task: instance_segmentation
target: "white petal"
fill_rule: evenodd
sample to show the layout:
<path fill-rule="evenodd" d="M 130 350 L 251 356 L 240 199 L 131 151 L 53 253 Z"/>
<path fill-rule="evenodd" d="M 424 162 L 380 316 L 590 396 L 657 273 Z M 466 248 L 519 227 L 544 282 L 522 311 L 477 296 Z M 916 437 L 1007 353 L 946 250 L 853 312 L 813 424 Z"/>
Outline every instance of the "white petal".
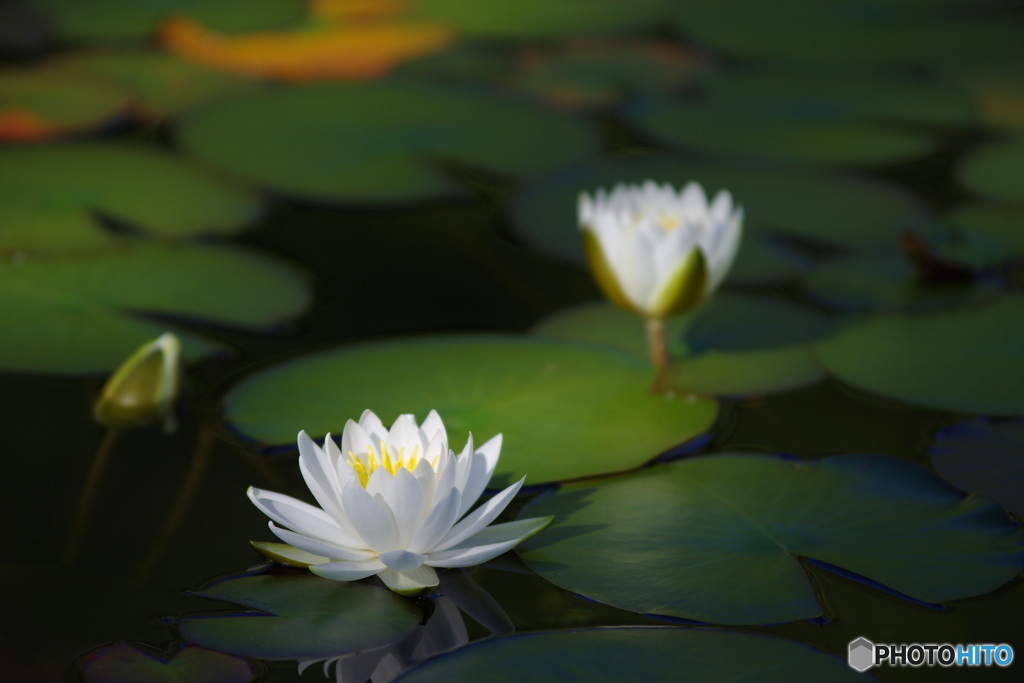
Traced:
<path fill-rule="evenodd" d="M 708 292 L 713 291 L 725 278 L 738 252 L 742 234 L 743 207 L 735 212 L 733 216 L 725 225 L 721 227 L 722 233 L 721 241 L 714 253 L 709 255 L 709 269 L 710 273 L 708 287 Z"/>
<path fill-rule="evenodd" d="M 268 522 L 269 528 L 277 537 L 286 543 L 306 552 L 333 560 L 362 560 L 376 555 L 371 551 L 359 548 L 346 547 L 314 538 L 279 527 L 272 522 Z"/>
<path fill-rule="evenodd" d="M 472 512 L 450 530 L 436 545 L 432 546 L 432 550 L 445 550 L 478 533 L 500 514 L 519 490 L 525 480 L 525 476 L 520 480 L 494 496 L 484 504 Z"/>
<path fill-rule="evenodd" d="M 412 472 L 420 485 L 421 490 L 423 494 L 424 505 L 425 509 L 433 508 L 436 485 L 436 474 L 432 466 L 426 460 L 420 460 Z"/>
<path fill-rule="evenodd" d="M 393 479 L 392 473 L 383 467 L 378 467 L 370 476 L 365 487 L 368 493 L 374 496 L 381 495 L 391 487 Z"/>
<path fill-rule="evenodd" d="M 400 572 L 388 569 L 383 570 L 379 574 L 380 579 L 384 582 L 387 587 L 396 592 L 405 595 L 416 595 L 427 589 L 436 587 L 439 583 L 436 572 L 430 567 L 424 565 L 407 572 Z"/>
<path fill-rule="evenodd" d="M 369 560 L 351 562 L 343 561 L 311 566 L 310 571 L 322 577 L 339 581 L 349 581 L 361 579 L 377 574 L 386 568 L 377 558 Z"/>
<path fill-rule="evenodd" d="M 307 487 L 325 512 L 337 520 L 342 516 L 338 493 L 341 489 L 336 470 L 329 454 L 320 449 L 304 431 L 300 431 L 297 441 L 300 453 L 299 458 L 299 468 Z"/>
<path fill-rule="evenodd" d="M 425 442 L 430 443 L 439 433 L 445 442 L 447 442 L 447 434 L 443 422 L 438 414 L 435 410 L 431 410 L 427 417 L 420 427 L 421 434 Z"/>
<path fill-rule="evenodd" d="M 422 565 L 427 556 L 414 553 L 405 550 L 395 550 L 379 554 L 380 560 L 389 568 L 401 572 L 405 572 L 413 570 Z"/>
<path fill-rule="evenodd" d="M 361 414 L 359 421 L 360 426 L 371 439 L 375 447 L 380 442 L 386 440 L 388 431 L 375 413 L 368 409 Z"/>
<path fill-rule="evenodd" d="M 461 498 L 458 489 L 450 489 L 429 512 L 405 548 L 411 551 L 419 553 L 423 553 L 433 548 L 435 544 L 449 532 L 457 517 Z"/>
<path fill-rule="evenodd" d="M 391 428 L 388 435 L 387 440 L 389 451 L 393 459 L 400 457 L 404 458 L 411 457 L 414 453 L 421 455 L 425 452 L 426 446 L 421 437 L 419 429 L 413 416 L 406 414 L 398 417 Z"/>
<path fill-rule="evenodd" d="M 391 550 L 395 548 L 395 541 L 392 524 L 388 517 L 388 513 L 381 509 L 381 505 L 373 496 L 356 483 L 350 483 L 342 492 L 342 501 L 345 514 L 355 530 L 367 547 L 378 552 Z"/>
<path fill-rule="evenodd" d="M 343 431 L 341 443 L 341 451 L 346 457 L 352 454 L 358 455 L 365 454 L 370 447 L 376 448 L 375 443 L 371 438 L 368 432 L 360 425 L 352 420 L 348 420 Z"/>
<path fill-rule="evenodd" d="M 470 471 L 465 485 L 462 489 L 462 503 L 457 518 L 461 518 L 475 504 L 490 480 L 499 458 L 503 435 L 499 434 L 480 447 L 473 456 L 470 465 Z"/>
<path fill-rule="evenodd" d="M 250 499 L 262 512 L 275 521 L 306 536 L 346 547 L 360 547 L 358 540 L 338 526 L 335 520 L 324 511 L 299 500 L 286 495 L 250 487 L 247 492 Z"/>
<path fill-rule="evenodd" d="M 474 546 L 455 548 L 434 553 L 429 553 L 426 565 L 443 568 L 464 567 L 471 566 L 485 562 L 504 553 L 520 542 L 516 539 L 498 543 Z"/>
<path fill-rule="evenodd" d="M 412 473 L 403 467 L 394 475 L 391 485 L 384 494 L 384 501 L 394 515 L 398 534 L 397 547 L 402 548 L 406 546 L 419 527 L 425 516 L 425 508 L 422 490 L 419 483 Z"/>
<path fill-rule="evenodd" d="M 702 186 L 698 183 L 694 182 L 690 182 L 683 189 L 680 195 L 680 202 L 682 206 L 685 219 L 689 222 L 699 222 L 705 220 L 708 212 L 708 207 L 706 195 Z"/>

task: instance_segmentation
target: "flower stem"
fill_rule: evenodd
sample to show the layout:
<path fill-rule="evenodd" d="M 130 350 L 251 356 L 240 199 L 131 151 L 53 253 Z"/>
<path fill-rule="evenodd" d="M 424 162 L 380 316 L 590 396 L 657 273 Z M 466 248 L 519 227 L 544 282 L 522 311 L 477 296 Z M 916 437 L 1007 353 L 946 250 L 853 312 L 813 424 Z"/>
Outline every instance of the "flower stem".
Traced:
<path fill-rule="evenodd" d="M 87 475 L 81 496 L 72 521 L 72 525 L 64 551 L 62 562 L 65 566 L 70 566 L 73 562 L 83 537 L 85 528 L 92 509 L 98 488 L 111 453 L 119 435 L 119 430 L 111 428 L 107 431 L 94 456 Z"/>
<path fill-rule="evenodd" d="M 662 319 L 654 318 L 649 318 L 646 322 L 646 328 L 649 358 L 654 367 L 663 370 L 668 364 L 668 356 L 664 322 Z"/>
<path fill-rule="evenodd" d="M 198 489 L 209 461 L 214 441 L 214 430 L 209 426 L 203 426 L 200 432 L 196 449 L 193 455 L 185 481 L 157 539 L 134 576 L 132 584 L 136 586 L 141 585 L 149 575 L 158 561 L 163 555 L 170 540 L 179 526 L 188 508 Z"/>

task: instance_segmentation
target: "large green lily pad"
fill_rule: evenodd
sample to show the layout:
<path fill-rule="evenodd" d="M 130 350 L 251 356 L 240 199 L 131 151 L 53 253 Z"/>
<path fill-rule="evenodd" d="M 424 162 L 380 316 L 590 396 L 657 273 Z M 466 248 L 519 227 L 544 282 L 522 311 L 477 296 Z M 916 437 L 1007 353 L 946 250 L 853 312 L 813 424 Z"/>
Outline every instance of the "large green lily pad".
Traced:
<path fill-rule="evenodd" d="M 246 89 L 257 87 L 257 82 L 199 66 L 168 53 L 146 50 L 120 50 L 116 51 L 84 51 L 64 56 L 50 65 L 55 72 L 72 76 L 78 80 L 109 83 L 130 97 L 133 110 L 148 118 L 160 118 L 185 112 L 204 102 Z"/>
<path fill-rule="evenodd" d="M 890 0 L 782 0 L 766 3 L 755 0 L 689 0 L 678 4 L 678 26 L 699 42 L 733 53 L 756 57 L 806 61 L 815 65 L 825 62 L 870 66 L 888 63 L 915 65 L 953 65 L 1003 58 L 1019 44 L 1019 26 L 994 12 L 990 18 L 973 6 L 983 3 L 964 3 L 971 12 L 957 11 L 953 4 L 927 0 L 894 2 Z"/>
<path fill-rule="evenodd" d="M 698 100 L 651 96 L 636 99 L 628 106 L 627 115 L 631 122 L 667 144 L 738 159 L 753 159 L 770 161 L 868 165 L 905 161 L 923 156 L 934 148 L 936 141 L 930 135 L 886 122 L 861 117 L 813 94 L 768 97 L 757 95 L 719 95 L 711 91 Z"/>
<path fill-rule="evenodd" d="M 933 465 L 939 474 L 961 489 L 991 495 L 1009 509 L 1024 514 L 1024 420 L 992 421 L 975 419 L 963 422 L 938 433 L 931 451 Z"/>
<path fill-rule="evenodd" d="M 579 193 L 608 189 L 621 182 L 639 183 L 649 179 L 679 187 L 691 181 L 699 181 L 710 194 L 727 188 L 745 211 L 745 232 L 773 232 L 822 245 L 847 248 L 896 242 L 902 230 L 922 222 L 928 214 L 923 204 L 900 188 L 854 175 L 829 172 L 807 172 L 686 159 L 664 155 L 611 158 L 571 167 L 528 184 L 513 200 L 510 218 L 516 234 L 535 247 L 581 265 L 586 263 L 576 214 Z M 754 264 L 743 259 L 768 260 L 762 267 L 768 270 L 779 257 L 773 250 L 755 248 L 754 253 L 745 254 L 746 234 L 737 261 L 739 282 L 747 279 L 742 272 L 756 269 Z"/>
<path fill-rule="evenodd" d="M 586 34 L 613 33 L 654 25 L 665 15 L 668 4 L 665 0 L 639 0 L 626 4 L 613 0 L 519 0 L 513 3 L 502 0 L 478 0 L 468 4 L 462 0 L 417 0 L 412 7 L 412 17 L 443 22 L 452 26 L 462 35 L 482 38 L 520 40 L 526 38 L 548 38 Z"/>
<path fill-rule="evenodd" d="M 356 419 L 368 408 L 388 424 L 403 413 L 413 413 L 420 421 L 435 408 L 447 426 L 450 447 L 459 452 L 471 431 L 477 445 L 501 432 L 505 438 L 496 473 L 516 479 L 526 474 L 528 485 L 631 469 L 709 429 L 718 411 L 714 400 L 675 398 L 649 393 L 653 372 L 644 362 L 615 349 L 508 336 L 458 336 L 390 342 L 349 347 L 299 358 L 267 370 L 241 383 L 227 397 L 226 418 L 240 433 L 268 445 L 292 445 L 300 428 L 313 435 L 340 434 L 347 419 Z"/>
<path fill-rule="evenodd" d="M 127 103 L 126 94 L 105 84 L 79 82 L 65 74 L 55 73 L 43 69 L 0 72 L 0 142 L 29 142 L 54 138 L 93 130 L 111 122 L 124 113 Z"/>
<path fill-rule="evenodd" d="M 921 311 L 945 309 L 993 298 L 1001 291 L 993 285 L 973 281 L 969 272 L 962 274 L 963 278 L 948 282 L 940 281 L 929 283 L 906 255 L 893 248 L 884 247 L 864 251 L 838 258 L 822 265 L 805 275 L 803 283 L 810 296 L 824 304 L 838 308 L 862 311 Z"/>
<path fill-rule="evenodd" d="M 182 336 L 186 359 L 214 351 L 215 345 L 178 329 L 178 325 L 145 318 L 150 314 L 253 329 L 275 325 L 304 311 L 310 299 L 306 280 L 295 268 L 251 250 L 208 247 L 164 248 L 140 245 L 128 248 L 79 257 L 0 261 L 0 299 L 5 339 L 0 348 L 0 370 L 54 373 L 95 373 L 113 370 L 143 343 L 170 329 Z"/>
<path fill-rule="evenodd" d="M 958 252 L 953 252 L 950 256 L 963 258 L 973 265 L 989 265 L 996 261 L 1014 256 L 1024 255 L 1024 206 L 1012 206 L 997 204 L 964 205 L 944 218 L 944 224 L 953 228 L 957 246 L 965 246 L 971 248 L 965 257 L 962 247 Z"/>
<path fill-rule="evenodd" d="M 200 597 L 224 601 L 250 608 L 251 612 L 199 614 L 187 615 L 178 620 L 178 629 L 184 639 L 216 651 L 265 659 L 325 658 L 386 645 L 401 640 L 416 628 L 421 616 L 413 604 L 381 586 L 363 582 L 335 582 L 308 575 L 257 575 L 224 581 L 196 594 Z"/>
<path fill-rule="evenodd" d="M 403 683 L 476 680 L 486 676 L 487 681 L 517 683 L 523 681 L 559 683 L 569 680 L 588 681 L 660 680 L 678 676 L 710 683 L 746 680 L 786 682 L 801 679 L 848 681 L 863 680 L 844 661 L 799 643 L 744 633 L 661 627 L 619 627 L 528 633 L 481 641 L 421 664 L 398 679 Z"/>
<path fill-rule="evenodd" d="M 845 382 L 868 391 L 909 403 L 958 412 L 1010 415 L 1024 413 L 1024 353 L 1024 327 L 1018 323 L 1024 318 L 1024 296 L 1011 295 L 982 306 L 931 314 L 877 316 L 861 324 L 849 326 L 839 333 L 816 344 L 816 354 L 827 370 Z"/>
<path fill-rule="evenodd" d="M 935 603 L 989 592 L 1018 575 L 1024 560 L 1024 549 L 1016 527 L 999 505 L 983 495 L 964 496 L 920 465 L 884 456 L 841 455 L 808 462 L 759 455 L 719 454 L 687 459 L 599 482 L 564 485 L 558 492 L 526 505 L 523 515 L 555 515 L 553 525 L 519 547 L 525 563 L 557 585 L 620 608 L 715 623 L 742 624 L 774 623 L 821 616 L 822 607 L 799 558 L 826 563 L 870 579 L 917 600 Z"/>
<path fill-rule="evenodd" d="M 981 148 L 964 160 L 957 173 L 960 180 L 967 188 L 982 195 L 1019 204 L 1024 203 L 1024 179 L 1019 171 L 1024 164 L 1024 136 L 1016 136 Z"/>
<path fill-rule="evenodd" d="M 173 16 L 187 16 L 214 29 L 228 31 L 249 31 L 269 28 L 290 23 L 302 17 L 305 3 L 301 0 L 262 0 L 255 2 L 248 0 L 148 0 L 142 3 L 135 0 L 91 0 L 85 3 L 78 0 L 22 0 L 28 4 L 40 8 L 55 25 L 57 32 L 64 37 L 78 40 L 95 41 L 146 39 L 152 35 L 161 21 Z"/>
<path fill-rule="evenodd" d="M 249 663 L 237 657 L 189 645 L 181 647 L 170 657 L 138 647 L 126 642 L 119 642 L 86 653 L 78 663 L 84 683 L 247 683 L 254 678 L 254 673 Z"/>
<path fill-rule="evenodd" d="M 719 395 L 758 394 L 795 388 L 818 381 L 824 373 L 815 360 L 809 343 L 831 332 L 831 324 L 820 314 L 773 297 L 718 294 L 690 316 L 669 319 L 666 332 L 672 363 L 671 373 L 663 388 L 689 393 Z M 533 331 L 538 336 L 599 344 L 628 351 L 641 362 L 647 354 L 643 319 L 622 310 L 602 303 L 582 306 L 558 313 L 541 322 Z"/>
<path fill-rule="evenodd" d="M 458 191 L 459 187 L 442 168 L 448 164 L 514 176 L 533 174 L 590 155 L 597 150 L 598 138 L 590 125 L 577 118 L 528 103 L 478 91 L 393 82 L 306 85 L 242 94 L 216 103 L 184 120 L 176 137 L 190 153 L 211 164 L 277 191 L 314 199 L 365 202 L 422 199 Z"/>
<path fill-rule="evenodd" d="M 48 146 L 36 146 L 0 150 L 0 221 L 5 226 L 0 235 L 0 251 L 87 248 L 116 244 L 120 237 L 104 227 L 97 217 L 107 217 L 130 230 L 170 240 L 208 233 L 230 233 L 238 231 L 257 216 L 263 205 L 253 192 L 220 176 L 153 149 L 127 144 L 76 143 Z"/>

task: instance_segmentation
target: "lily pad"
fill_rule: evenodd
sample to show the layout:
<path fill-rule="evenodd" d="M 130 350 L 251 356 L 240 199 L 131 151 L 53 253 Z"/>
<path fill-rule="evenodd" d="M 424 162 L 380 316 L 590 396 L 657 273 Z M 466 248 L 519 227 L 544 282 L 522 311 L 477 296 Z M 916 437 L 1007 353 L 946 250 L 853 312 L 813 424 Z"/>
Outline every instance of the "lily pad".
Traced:
<path fill-rule="evenodd" d="M 933 466 L 939 474 L 961 489 L 993 496 L 1007 508 L 1018 513 L 1024 513 L 1024 420 L 997 422 L 982 420 L 969 420 L 939 432 L 931 450 Z"/>
<path fill-rule="evenodd" d="M 204 161 L 280 192 L 318 200 L 369 202 L 424 199 L 457 191 L 460 187 L 441 169 L 446 163 L 513 176 L 537 173 L 596 152 L 598 141 L 594 130 L 581 120 L 525 102 L 467 89 L 454 89 L 394 82 L 306 85 L 243 94 L 215 104 L 185 119 L 178 131 L 178 139 L 188 151 Z"/>
<path fill-rule="evenodd" d="M 78 663 L 84 683 L 247 683 L 255 677 L 250 664 L 240 658 L 189 645 L 181 647 L 170 657 L 138 647 L 126 642 L 119 642 L 86 653 Z"/>
<path fill-rule="evenodd" d="M 626 4 L 613 0 L 519 0 L 513 3 L 502 0 L 478 0 L 468 4 L 462 0 L 418 0 L 412 7 L 411 18 L 441 21 L 452 26 L 462 35 L 479 38 L 516 40 L 607 33 L 615 33 L 654 26 L 663 18 L 669 5 L 665 0 L 639 0 Z"/>
<path fill-rule="evenodd" d="M 579 193 L 612 187 L 619 182 L 638 183 L 649 179 L 681 186 L 696 179 L 710 194 L 726 188 L 745 209 L 744 243 L 758 233 L 775 233 L 826 246 L 850 248 L 889 243 L 898 240 L 901 231 L 924 220 L 928 211 L 920 201 L 897 187 L 857 176 L 830 172 L 806 172 L 684 159 L 665 155 L 609 158 L 565 169 L 527 185 L 513 200 L 510 217 L 515 234 L 537 248 L 581 265 L 586 263 L 576 215 Z M 738 268 L 751 269 L 754 264 L 743 264 L 745 258 L 758 257 L 774 260 L 777 254 L 770 250 L 746 254 L 742 245 L 737 266 L 739 282 L 748 280 Z M 759 267 L 769 268 L 776 264 L 770 263 Z"/>
<path fill-rule="evenodd" d="M 255 2 L 248 0 L 150 0 L 143 2 L 132 0 L 95 0 L 85 3 L 75 0 L 21 0 L 44 11 L 60 35 L 70 39 L 92 41 L 125 40 L 143 40 L 152 35 L 162 21 L 172 16 L 185 15 L 221 30 L 230 31 L 243 31 L 274 27 L 291 23 L 303 16 L 305 3 L 301 0 L 262 0 Z"/>
<path fill-rule="evenodd" d="M 0 370 L 54 373 L 97 373 L 114 369 L 141 344 L 177 326 L 143 317 L 154 314 L 179 318 L 190 317 L 221 325 L 255 329 L 273 325 L 302 312 L 309 303 L 308 285 L 298 271 L 277 260 L 249 250 L 208 247 L 162 248 L 138 245 L 131 248 L 75 258 L 35 258 L 0 261 L 0 308 L 3 312 L 5 343 L 0 346 Z M 187 359 L 211 352 L 215 345 L 180 331 Z"/>
<path fill-rule="evenodd" d="M 957 412 L 1009 415 L 1024 413 L 1024 354 L 1024 327 L 1018 323 L 1024 318 L 1024 296 L 1008 295 L 986 305 L 931 314 L 877 316 L 861 324 L 851 326 L 815 345 L 817 356 L 829 372 L 853 386 L 905 402 Z"/>
<path fill-rule="evenodd" d="M 0 237 L 0 251 L 87 248 L 116 244 L 120 238 L 102 225 L 98 218 L 103 216 L 131 230 L 163 238 L 179 238 L 209 233 L 234 233 L 256 218 L 263 205 L 254 193 L 228 180 L 153 149 L 127 144 L 76 143 L 0 150 L 0 220 L 5 226 Z"/>
<path fill-rule="evenodd" d="M 803 283 L 810 296 L 822 303 L 842 309 L 865 311 L 922 311 L 947 309 L 993 298 L 999 294 L 999 288 L 973 280 L 950 282 L 926 283 L 911 260 L 891 247 L 864 251 L 836 259 L 820 266 L 805 276 Z"/>
<path fill-rule="evenodd" d="M 960 180 L 967 188 L 982 195 L 1019 204 L 1024 203 L 1024 179 L 1018 171 L 1024 164 L 1024 136 L 1017 136 L 982 147 L 964 160 L 957 173 Z"/>
<path fill-rule="evenodd" d="M 822 607 L 799 558 L 835 565 L 920 601 L 933 604 L 988 592 L 1017 576 L 1024 561 L 1024 549 L 1015 525 L 992 499 L 977 495 L 963 496 L 925 468 L 900 459 L 867 455 L 840 455 L 809 462 L 757 455 L 721 454 L 687 459 L 599 482 L 565 485 L 557 492 L 527 505 L 523 515 L 556 515 L 551 527 L 519 546 L 525 563 L 558 586 L 624 609 L 715 623 L 738 624 L 775 623 L 821 616 Z"/>
<path fill-rule="evenodd" d="M 307 658 L 325 658 L 386 645 L 404 638 L 415 629 L 422 616 L 413 604 L 381 586 L 363 582 L 334 582 L 311 575 L 257 575 L 228 580 L 195 594 L 199 597 L 224 601 L 250 608 L 249 612 L 197 614 L 180 617 L 177 628 L 184 639 L 216 651 L 271 660 Z"/>
<path fill-rule="evenodd" d="M 654 96 L 635 99 L 628 107 L 627 116 L 631 122 L 667 144 L 742 159 L 829 164 L 878 164 L 905 161 L 926 155 L 936 146 L 933 136 L 904 127 L 860 117 L 814 95 L 777 95 L 771 98 L 755 95 L 718 95 L 711 91 L 696 101 Z"/>
<path fill-rule="evenodd" d="M 672 361 L 671 372 L 663 388 L 688 393 L 719 395 L 758 394 L 794 388 L 815 382 L 824 375 L 809 346 L 810 342 L 831 332 L 831 326 L 826 319 L 810 310 L 771 297 L 718 294 L 689 317 L 669 319 L 666 327 Z M 604 345 L 629 352 L 640 362 L 647 357 L 643 321 L 630 313 L 603 303 L 578 307 L 556 314 L 541 322 L 533 331 L 538 336 Z"/>
<path fill-rule="evenodd" d="M 127 103 L 127 96 L 115 88 L 101 84 L 80 82 L 66 75 L 36 69 L 28 71 L 7 71 L 0 74 L 0 142 L 26 142 L 44 140 L 91 130 L 111 122 L 124 113 Z"/>
<path fill-rule="evenodd" d="M 893 2 L 889 0 L 835 0 L 828 2 L 813 0 L 781 0 L 767 4 L 756 0 L 692 0 L 678 5 L 678 26 L 697 41 L 728 52 L 755 57 L 862 65 L 874 65 L 890 63 L 913 65 L 952 65 L 1003 58 L 1019 45 L 1019 26 L 994 13 L 990 19 L 979 10 L 972 13 L 952 11 L 954 3 L 920 2 Z"/>
<path fill-rule="evenodd" d="M 1024 207 L 1000 205 L 969 205 L 961 207 L 945 218 L 943 223 L 967 234 L 961 241 L 966 242 L 968 247 L 974 246 L 974 252 L 979 250 L 978 242 L 987 242 L 989 247 L 978 260 L 969 261 L 975 265 L 989 264 L 1001 257 L 1024 255 Z"/>
<path fill-rule="evenodd" d="M 237 431 L 264 444 L 294 446 L 296 433 L 302 428 L 311 434 L 340 433 L 346 419 L 357 417 L 369 408 L 389 424 L 402 413 L 411 413 L 422 419 L 435 408 L 447 427 L 451 447 L 460 450 L 471 430 L 478 444 L 502 432 L 504 444 L 496 473 L 515 480 L 526 474 L 528 485 L 619 471 L 641 465 L 661 453 L 708 430 L 717 415 L 717 404 L 714 400 L 673 398 L 653 394 L 648 390 L 654 374 L 645 362 L 613 349 L 508 336 L 455 336 L 354 346 L 308 356 L 271 368 L 243 382 L 227 397 L 226 418 Z"/>
<path fill-rule="evenodd" d="M 477 679 L 486 671 L 487 681 L 517 683 L 524 680 L 557 683 L 568 680 L 604 681 L 623 680 L 663 680 L 673 672 L 686 672 L 686 678 L 710 683 L 755 680 L 766 683 L 808 679 L 843 681 L 864 680 L 839 658 L 822 653 L 800 643 L 745 633 L 660 627 L 619 627 L 528 633 L 480 641 L 420 665 L 398 679 L 403 683 Z"/>
<path fill-rule="evenodd" d="M 58 73 L 69 75 L 77 80 L 109 83 L 130 96 L 133 110 L 147 118 L 160 118 L 185 112 L 204 102 L 243 90 L 258 87 L 255 81 L 228 75 L 217 71 L 201 67 L 162 52 L 139 50 L 121 50 L 117 51 L 89 51 L 72 54 L 51 63 L 51 68 Z"/>

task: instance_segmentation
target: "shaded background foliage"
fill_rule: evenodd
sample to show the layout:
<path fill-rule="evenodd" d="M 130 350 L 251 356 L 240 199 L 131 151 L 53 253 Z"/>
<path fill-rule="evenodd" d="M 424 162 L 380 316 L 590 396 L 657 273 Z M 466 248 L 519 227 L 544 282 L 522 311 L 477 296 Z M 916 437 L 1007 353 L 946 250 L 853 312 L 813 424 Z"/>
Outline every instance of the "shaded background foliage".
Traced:
<path fill-rule="evenodd" d="M 784 681 L 787 666 L 840 677 L 847 643 L 858 635 L 886 642 L 1008 642 L 1021 651 L 1020 514 L 1024 250 L 1024 100 L 1021 2 L 943 0 L 638 0 L 406 0 L 160 0 L 10 0 L 0 3 L 0 399 L 7 408 L 3 570 L 2 670 L 13 680 L 293 680 L 344 675 L 351 680 L 494 674 L 531 652 L 531 669 L 552 676 L 638 676 L 636 666 L 683 667 L 708 680 L 761 673 Z M 246 540 L 267 538 L 264 521 L 243 499 L 250 483 L 303 496 L 292 447 L 295 431 L 336 432 L 366 407 L 383 416 L 438 408 L 459 448 L 465 435 L 506 434 L 499 474 L 550 485 L 523 496 L 523 505 L 559 515 L 556 524 L 515 554 L 464 572 L 448 572 L 436 599 L 407 603 L 368 581 L 339 587 L 292 569 L 260 567 Z M 670 327 L 675 366 L 661 395 L 652 395 L 637 320 L 602 303 L 583 268 L 574 211 L 578 191 L 647 179 L 730 190 L 747 213 L 744 243 L 722 294 Z M 182 337 L 188 362 L 179 431 L 120 433 L 79 532 L 71 523 L 104 434 L 88 415 L 103 376 L 144 341 L 169 328 Z M 958 671 L 879 670 L 884 680 L 953 677 Z M 715 668 L 714 662 L 742 649 L 750 668 Z M 597 654 L 611 646 L 645 654 L 604 663 Z M 888 535 L 904 527 L 916 550 L 903 554 Z M 708 574 L 687 567 L 702 556 L 721 570 Z"/>

